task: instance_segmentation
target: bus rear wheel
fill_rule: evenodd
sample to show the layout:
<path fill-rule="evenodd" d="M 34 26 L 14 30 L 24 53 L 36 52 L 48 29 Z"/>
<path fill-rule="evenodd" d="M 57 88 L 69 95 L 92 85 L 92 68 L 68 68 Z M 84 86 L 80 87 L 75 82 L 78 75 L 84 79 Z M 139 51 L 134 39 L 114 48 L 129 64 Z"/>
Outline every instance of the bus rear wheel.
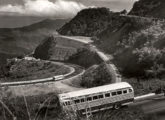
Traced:
<path fill-rule="evenodd" d="M 120 104 L 116 104 L 112 107 L 117 110 L 120 109 L 121 105 Z"/>

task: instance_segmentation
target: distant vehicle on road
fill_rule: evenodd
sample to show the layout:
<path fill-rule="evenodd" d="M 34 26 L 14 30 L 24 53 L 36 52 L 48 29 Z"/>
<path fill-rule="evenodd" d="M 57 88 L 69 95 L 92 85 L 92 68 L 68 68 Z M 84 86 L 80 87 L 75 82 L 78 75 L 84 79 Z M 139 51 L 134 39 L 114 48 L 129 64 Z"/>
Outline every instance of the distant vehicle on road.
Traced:
<path fill-rule="evenodd" d="M 64 79 L 64 75 L 56 75 L 58 76 L 53 76 L 53 80 L 56 80 L 54 81 Z"/>
<path fill-rule="evenodd" d="M 102 86 L 98 87 L 91 88 L 83 90 L 59 94 L 59 99 L 62 107 L 66 110 L 75 110 L 80 112 L 83 114 L 90 114 L 93 112 L 95 112 L 112 108 L 117 109 L 118 109 L 122 106 L 127 105 L 134 102 L 134 91 L 131 85 L 125 82 L 119 82 L 121 83 L 116 83 Z"/>

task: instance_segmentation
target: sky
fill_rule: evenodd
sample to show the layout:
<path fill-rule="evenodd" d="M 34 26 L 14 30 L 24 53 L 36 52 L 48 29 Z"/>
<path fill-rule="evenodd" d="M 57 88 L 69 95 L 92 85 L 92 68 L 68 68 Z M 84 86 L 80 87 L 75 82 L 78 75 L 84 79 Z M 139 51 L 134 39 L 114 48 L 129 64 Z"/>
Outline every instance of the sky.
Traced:
<path fill-rule="evenodd" d="M 135 1 L 136 0 L 0 0 L 0 15 L 5 15 L 24 16 L 36 16 L 47 17 L 64 18 L 68 18 L 72 17 L 77 14 L 80 10 L 90 7 L 106 7 L 110 9 L 112 11 L 120 11 L 124 9 L 128 10 L 129 11 L 132 7 L 132 6 Z"/>

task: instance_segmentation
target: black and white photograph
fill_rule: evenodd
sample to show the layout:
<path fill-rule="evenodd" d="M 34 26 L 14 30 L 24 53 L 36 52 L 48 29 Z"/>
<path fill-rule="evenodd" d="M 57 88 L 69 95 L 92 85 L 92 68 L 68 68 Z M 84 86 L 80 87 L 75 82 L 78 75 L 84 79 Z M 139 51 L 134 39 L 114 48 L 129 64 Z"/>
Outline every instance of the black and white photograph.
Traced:
<path fill-rule="evenodd" d="M 0 120 L 165 120 L 165 0 L 0 0 Z"/>

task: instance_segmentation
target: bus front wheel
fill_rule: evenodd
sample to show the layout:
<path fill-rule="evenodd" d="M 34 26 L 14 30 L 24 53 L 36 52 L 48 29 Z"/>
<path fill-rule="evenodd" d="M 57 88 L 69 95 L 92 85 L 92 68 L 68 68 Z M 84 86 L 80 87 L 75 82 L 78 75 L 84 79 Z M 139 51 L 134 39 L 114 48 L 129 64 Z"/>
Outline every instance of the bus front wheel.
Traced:
<path fill-rule="evenodd" d="M 120 104 L 116 104 L 112 107 L 117 110 L 120 109 L 121 105 Z"/>

